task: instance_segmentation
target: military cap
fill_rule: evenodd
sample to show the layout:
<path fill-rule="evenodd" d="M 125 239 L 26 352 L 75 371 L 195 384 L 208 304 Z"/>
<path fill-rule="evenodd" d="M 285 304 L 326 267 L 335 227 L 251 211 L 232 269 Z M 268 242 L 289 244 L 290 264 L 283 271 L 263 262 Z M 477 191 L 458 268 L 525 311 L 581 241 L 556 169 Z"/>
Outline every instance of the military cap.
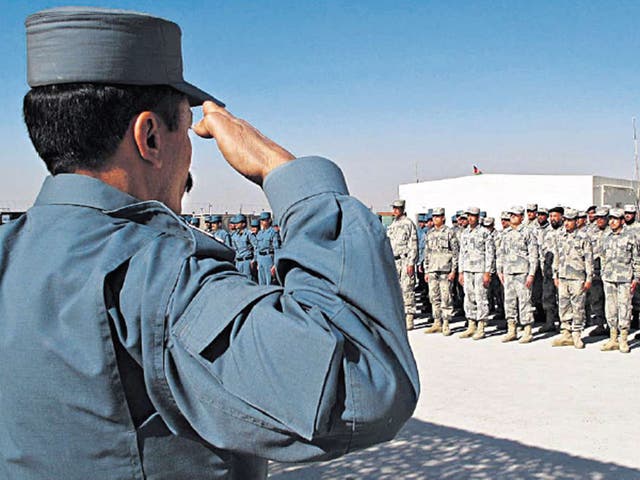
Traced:
<path fill-rule="evenodd" d="M 483 225 L 486 226 L 493 226 L 495 222 L 494 218 L 492 217 L 485 217 L 483 220 Z"/>
<path fill-rule="evenodd" d="M 250 223 L 250 226 L 253 227 L 259 227 L 260 225 L 260 220 L 258 219 L 252 219 Z"/>
<path fill-rule="evenodd" d="M 531 203 L 526 205 L 526 210 L 529 211 L 537 211 L 538 209 L 538 204 L 534 203 Z"/>
<path fill-rule="evenodd" d="M 524 210 L 522 206 L 513 206 L 508 210 L 509 214 L 522 215 L 524 214 Z"/>
<path fill-rule="evenodd" d="M 541 215 L 547 215 L 549 214 L 549 210 L 548 209 L 543 207 L 539 207 L 537 211 L 538 214 Z"/>
<path fill-rule="evenodd" d="M 612 208 L 609 212 L 609 217 L 618 218 L 623 218 L 625 213 L 623 209 L 619 208 Z"/>
<path fill-rule="evenodd" d="M 604 207 L 599 207 L 596 209 L 595 216 L 598 217 L 605 217 L 609 215 L 609 208 L 602 206 Z"/>
<path fill-rule="evenodd" d="M 452 223 L 455 223 L 457 218 L 457 215 L 452 215 L 451 218 Z"/>
<path fill-rule="evenodd" d="M 510 220 L 510 216 L 509 212 L 506 211 L 502 211 L 501 214 L 501 220 Z"/>
<path fill-rule="evenodd" d="M 578 216 L 578 211 L 574 209 L 569 208 L 565 210 L 564 215 L 565 219 L 568 220 L 575 220 Z"/>
<path fill-rule="evenodd" d="M 405 200 L 397 199 L 399 200 L 396 200 L 390 205 L 394 208 L 400 208 L 404 209 L 405 207 Z"/>
<path fill-rule="evenodd" d="M 480 211 L 479 217 L 480 216 L 482 218 L 486 218 L 487 214 L 487 212 L 485 211 Z"/>
<path fill-rule="evenodd" d="M 191 217 L 190 222 L 191 225 L 197 226 L 201 223 L 200 222 L 199 218 L 194 216 L 195 217 Z"/>
<path fill-rule="evenodd" d="M 578 218 L 586 218 L 587 216 L 587 215 L 586 211 L 578 211 L 577 219 Z"/>
<path fill-rule="evenodd" d="M 432 213 L 433 216 L 440 215 L 445 215 L 445 209 L 441 207 L 435 207 L 437 208 L 433 208 Z"/>
<path fill-rule="evenodd" d="M 259 220 L 270 220 L 271 218 L 271 213 L 269 212 L 262 212 L 259 217 Z"/>
<path fill-rule="evenodd" d="M 237 222 L 235 223 L 246 223 L 247 221 L 247 219 L 245 215 L 240 213 L 241 214 L 237 214 Z"/>
<path fill-rule="evenodd" d="M 432 213 L 428 213 L 424 215 L 425 220 L 423 221 L 427 222 L 432 220 L 433 219 L 433 215 Z"/>
<path fill-rule="evenodd" d="M 462 210 L 457 210 L 455 215 L 458 216 L 462 215 L 465 212 Z"/>
<path fill-rule="evenodd" d="M 426 220 L 426 214 L 422 213 L 421 213 L 419 214 L 418 215 L 418 222 L 425 222 Z"/>
<path fill-rule="evenodd" d="M 467 213 L 465 212 L 463 212 L 458 215 L 457 214 L 457 218 L 462 218 L 467 219 L 468 217 L 467 218 Z"/>
<path fill-rule="evenodd" d="M 222 102 L 184 80 L 181 47 L 181 31 L 178 25 L 168 20 L 136 12 L 90 7 L 74 7 L 55 8 L 41 11 L 29 16 L 26 21 L 27 41 L 27 80 L 31 87 L 57 84 L 86 83 L 133 85 L 167 85 L 186 95 L 191 106 L 199 105 L 208 99 L 224 107 Z"/>
<path fill-rule="evenodd" d="M 595 212 L 597 208 L 595 205 L 590 205 L 586 210 L 587 213 L 592 212 L 592 211 Z"/>
<path fill-rule="evenodd" d="M 637 211 L 636 205 L 630 204 L 625 204 L 624 207 L 624 213 L 636 213 Z"/>
<path fill-rule="evenodd" d="M 480 209 L 477 207 L 468 207 L 465 211 L 465 213 L 469 215 L 473 215 L 478 216 L 480 213 Z"/>
<path fill-rule="evenodd" d="M 209 218 L 209 222 L 211 223 L 215 223 L 222 222 L 222 216 L 220 215 L 211 215 Z"/>
<path fill-rule="evenodd" d="M 557 205 L 549 209 L 549 213 L 553 213 L 556 212 L 561 214 L 562 216 L 564 213 L 565 209 L 561 205 Z"/>

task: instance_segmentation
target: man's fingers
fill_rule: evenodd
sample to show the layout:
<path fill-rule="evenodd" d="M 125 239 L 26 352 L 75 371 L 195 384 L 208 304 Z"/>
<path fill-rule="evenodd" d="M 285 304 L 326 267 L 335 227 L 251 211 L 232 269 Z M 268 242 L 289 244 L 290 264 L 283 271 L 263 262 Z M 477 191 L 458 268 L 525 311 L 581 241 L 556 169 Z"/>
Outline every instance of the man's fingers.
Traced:
<path fill-rule="evenodd" d="M 214 138 L 216 132 L 214 131 L 222 117 L 232 118 L 233 116 L 224 108 L 219 106 L 213 102 L 207 101 L 202 104 L 203 118 L 198 122 L 192 126 L 192 130 L 201 137 L 206 138 Z"/>

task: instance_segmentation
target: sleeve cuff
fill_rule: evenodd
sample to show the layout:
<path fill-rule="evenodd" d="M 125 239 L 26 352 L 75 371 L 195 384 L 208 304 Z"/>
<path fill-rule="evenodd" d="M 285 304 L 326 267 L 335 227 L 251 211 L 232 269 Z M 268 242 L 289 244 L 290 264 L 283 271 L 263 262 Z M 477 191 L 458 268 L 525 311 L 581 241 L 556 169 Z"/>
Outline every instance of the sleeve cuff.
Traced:
<path fill-rule="evenodd" d="M 300 201 L 322 193 L 332 193 L 348 195 L 348 189 L 342 172 L 338 166 L 326 158 L 312 156 L 299 158 L 278 167 L 268 174 L 263 183 L 263 189 L 272 208 L 275 219 L 279 221 L 288 208 Z"/>

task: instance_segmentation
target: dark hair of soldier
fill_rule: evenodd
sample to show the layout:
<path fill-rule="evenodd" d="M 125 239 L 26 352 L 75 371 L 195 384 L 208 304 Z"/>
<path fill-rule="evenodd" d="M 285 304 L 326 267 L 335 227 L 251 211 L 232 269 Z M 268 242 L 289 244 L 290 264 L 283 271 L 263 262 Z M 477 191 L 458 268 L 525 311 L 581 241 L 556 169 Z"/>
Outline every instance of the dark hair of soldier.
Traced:
<path fill-rule="evenodd" d="M 186 96 L 169 86 L 138 86 L 83 83 L 72 83 L 34 87 L 25 95 L 23 103 L 23 115 L 32 143 L 51 174 L 72 173 L 78 168 L 99 171 L 106 166 L 105 162 L 113 155 L 124 136 L 133 117 L 144 110 L 156 112 L 171 132 L 178 128 L 179 104 Z"/>

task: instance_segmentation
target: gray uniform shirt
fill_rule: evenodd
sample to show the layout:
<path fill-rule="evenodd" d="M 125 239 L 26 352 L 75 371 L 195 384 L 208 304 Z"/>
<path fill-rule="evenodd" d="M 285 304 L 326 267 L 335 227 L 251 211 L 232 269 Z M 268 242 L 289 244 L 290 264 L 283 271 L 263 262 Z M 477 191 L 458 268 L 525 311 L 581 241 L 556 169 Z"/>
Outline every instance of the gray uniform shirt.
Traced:
<path fill-rule="evenodd" d="M 312 157 L 289 162 L 270 173 L 263 187 L 282 229 L 283 243 L 276 265 L 284 286 L 259 286 L 235 271 L 233 250 L 188 225 L 160 202 L 143 202 L 88 176 L 63 174 L 47 178 L 34 206 L 21 218 L 0 228 L 0 479 L 250 479 L 266 477 L 266 458 L 289 461 L 331 458 L 393 437 L 413 411 L 418 397 L 418 376 L 405 331 L 403 303 L 390 246 L 378 219 L 361 203 L 349 196 L 341 171 L 327 159 Z"/>
<path fill-rule="evenodd" d="M 516 228 L 510 227 L 503 232 L 500 247 L 500 253 L 497 257 L 497 269 L 499 273 L 510 274 L 520 274 L 535 275 L 538 262 L 538 248 L 536 239 L 531 229 L 521 224 Z"/>
<path fill-rule="evenodd" d="M 458 265 L 459 245 L 455 233 L 448 227 L 444 225 L 439 229 L 434 227 L 427 233 L 424 255 L 424 271 L 427 273 L 445 273 L 456 272 Z"/>
<path fill-rule="evenodd" d="M 474 228 L 468 226 L 460 233 L 460 247 L 459 272 L 469 272 L 478 273 L 487 272 L 494 273 L 493 269 L 495 264 L 495 245 L 490 233 L 487 229 L 479 225 Z"/>

